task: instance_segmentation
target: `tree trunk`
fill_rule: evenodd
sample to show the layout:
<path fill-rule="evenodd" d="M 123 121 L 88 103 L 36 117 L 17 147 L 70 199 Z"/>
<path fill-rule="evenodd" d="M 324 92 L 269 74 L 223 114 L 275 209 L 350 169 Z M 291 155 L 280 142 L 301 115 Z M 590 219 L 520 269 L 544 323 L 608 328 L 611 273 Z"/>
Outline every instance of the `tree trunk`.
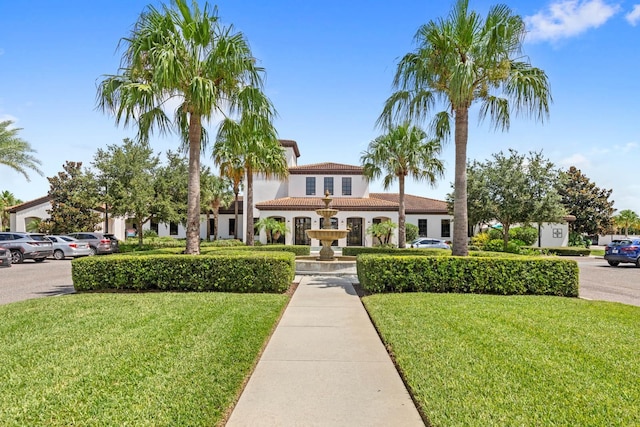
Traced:
<path fill-rule="evenodd" d="M 466 174 L 467 158 L 466 158 L 468 135 L 468 108 L 464 107 L 455 110 L 455 178 L 454 191 L 455 195 L 454 204 L 454 232 L 452 254 L 458 256 L 468 256 L 468 240 L 467 187 L 467 179 Z"/>
<path fill-rule="evenodd" d="M 200 247 L 200 166 L 201 144 L 201 116 L 196 114 L 191 113 L 189 119 L 189 167 L 187 215 L 186 246 L 185 254 L 199 255 Z"/>
<path fill-rule="evenodd" d="M 245 212 L 246 222 L 245 238 L 245 242 L 247 246 L 254 246 L 254 237 L 253 214 L 253 178 L 251 169 L 247 169 L 247 185 L 246 189 L 247 205 L 247 212 Z"/>
<path fill-rule="evenodd" d="M 238 239 L 238 225 L 239 227 L 238 220 L 238 200 L 239 188 L 236 184 L 234 187 L 234 193 L 235 197 L 234 204 L 234 214 L 235 218 L 234 223 L 234 239 Z"/>
<path fill-rule="evenodd" d="M 214 223 L 214 227 L 213 231 L 214 239 L 212 240 L 216 241 L 218 238 L 218 230 L 219 212 L 219 204 L 213 208 Z"/>
<path fill-rule="evenodd" d="M 398 248 L 406 248 L 406 229 L 405 220 L 406 222 L 405 213 L 405 176 L 400 174 L 399 179 L 399 206 L 398 229 Z"/>
<path fill-rule="evenodd" d="M 138 236 L 138 245 L 141 250 L 143 247 L 143 218 L 140 217 L 136 218 L 136 219 L 138 226 L 137 234 Z"/>

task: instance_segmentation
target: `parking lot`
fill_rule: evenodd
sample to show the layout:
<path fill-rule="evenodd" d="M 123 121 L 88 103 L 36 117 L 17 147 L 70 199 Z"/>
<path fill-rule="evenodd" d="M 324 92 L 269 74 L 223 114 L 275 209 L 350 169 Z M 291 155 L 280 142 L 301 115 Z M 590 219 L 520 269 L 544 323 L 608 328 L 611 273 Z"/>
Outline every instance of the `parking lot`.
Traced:
<path fill-rule="evenodd" d="M 47 296 L 63 295 L 74 292 L 71 276 L 71 259 L 61 261 L 47 260 L 43 263 L 36 263 L 32 261 L 26 261 L 8 268 L 0 268 L 0 304 L 4 304 L 22 300 Z M 640 270 L 631 264 L 622 264 L 618 267 L 611 267 L 601 258 L 574 258 L 578 263 L 580 270 L 580 296 L 587 299 L 611 301 L 640 306 Z"/>

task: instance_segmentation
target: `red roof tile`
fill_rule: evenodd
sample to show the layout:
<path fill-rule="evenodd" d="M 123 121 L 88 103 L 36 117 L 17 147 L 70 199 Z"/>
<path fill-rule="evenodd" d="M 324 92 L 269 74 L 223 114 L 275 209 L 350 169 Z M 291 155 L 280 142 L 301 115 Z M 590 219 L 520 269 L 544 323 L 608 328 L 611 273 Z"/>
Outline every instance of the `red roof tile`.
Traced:
<path fill-rule="evenodd" d="M 410 214 L 431 213 L 444 214 L 448 213 L 447 203 L 444 201 L 407 194 L 405 194 L 405 213 Z M 396 203 L 397 205 L 399 202 L 399 194 L 395 193 L 370 193 L 369 197 Z"/>
<path fill-rule="evenodd" d="M 364 169 L 360 166 L 351 165 L 329 162 L 323 162 L 325 163 L 320 163 L 296 166 L 289 168 L 289 174 L 305 174 L 309 173 L 320 174 L 331 174 L 354 175 L 361 175 Z"/>

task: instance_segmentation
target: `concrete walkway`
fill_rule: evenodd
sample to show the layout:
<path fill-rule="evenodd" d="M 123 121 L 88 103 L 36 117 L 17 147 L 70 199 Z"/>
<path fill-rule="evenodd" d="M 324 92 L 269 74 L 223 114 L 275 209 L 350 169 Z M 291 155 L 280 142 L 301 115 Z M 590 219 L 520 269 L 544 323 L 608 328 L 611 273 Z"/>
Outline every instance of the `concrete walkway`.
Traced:
<path fill-rule="evenodd" d="M 349 279 L 343 277 L 305 276 L 300 279 L 300 283 L 227 423 L 227 427 L 252 426 L 425 426 L 401 379 L 383 345 Z"/>

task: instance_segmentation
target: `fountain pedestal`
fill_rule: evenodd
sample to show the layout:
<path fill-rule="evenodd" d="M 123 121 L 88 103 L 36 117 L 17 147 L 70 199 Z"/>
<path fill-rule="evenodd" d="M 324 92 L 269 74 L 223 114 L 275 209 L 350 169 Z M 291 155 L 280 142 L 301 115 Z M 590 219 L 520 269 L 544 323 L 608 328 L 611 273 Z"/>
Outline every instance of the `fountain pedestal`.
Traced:
<path fill-rule="evenodd" d="M 320 257 L 316 259 L 319 261 L 334 261 L 334 252 L 331 247 L 331 243 L 335 240 L 343 238 L 347 235 L 348 230 L 332 229 L 331 226 L 331 218 L 339 211 L 328 207 L 332 200 L 329 196 L 329 192 L 327 191 L 323 200 L 326 207 L 316 210 L 316 213 L 324 219 L 322 229 L 311 229 L 305 231 L 308 237 L 311 238 L 320 240 L 322 247 L 320 251 Z"/>

